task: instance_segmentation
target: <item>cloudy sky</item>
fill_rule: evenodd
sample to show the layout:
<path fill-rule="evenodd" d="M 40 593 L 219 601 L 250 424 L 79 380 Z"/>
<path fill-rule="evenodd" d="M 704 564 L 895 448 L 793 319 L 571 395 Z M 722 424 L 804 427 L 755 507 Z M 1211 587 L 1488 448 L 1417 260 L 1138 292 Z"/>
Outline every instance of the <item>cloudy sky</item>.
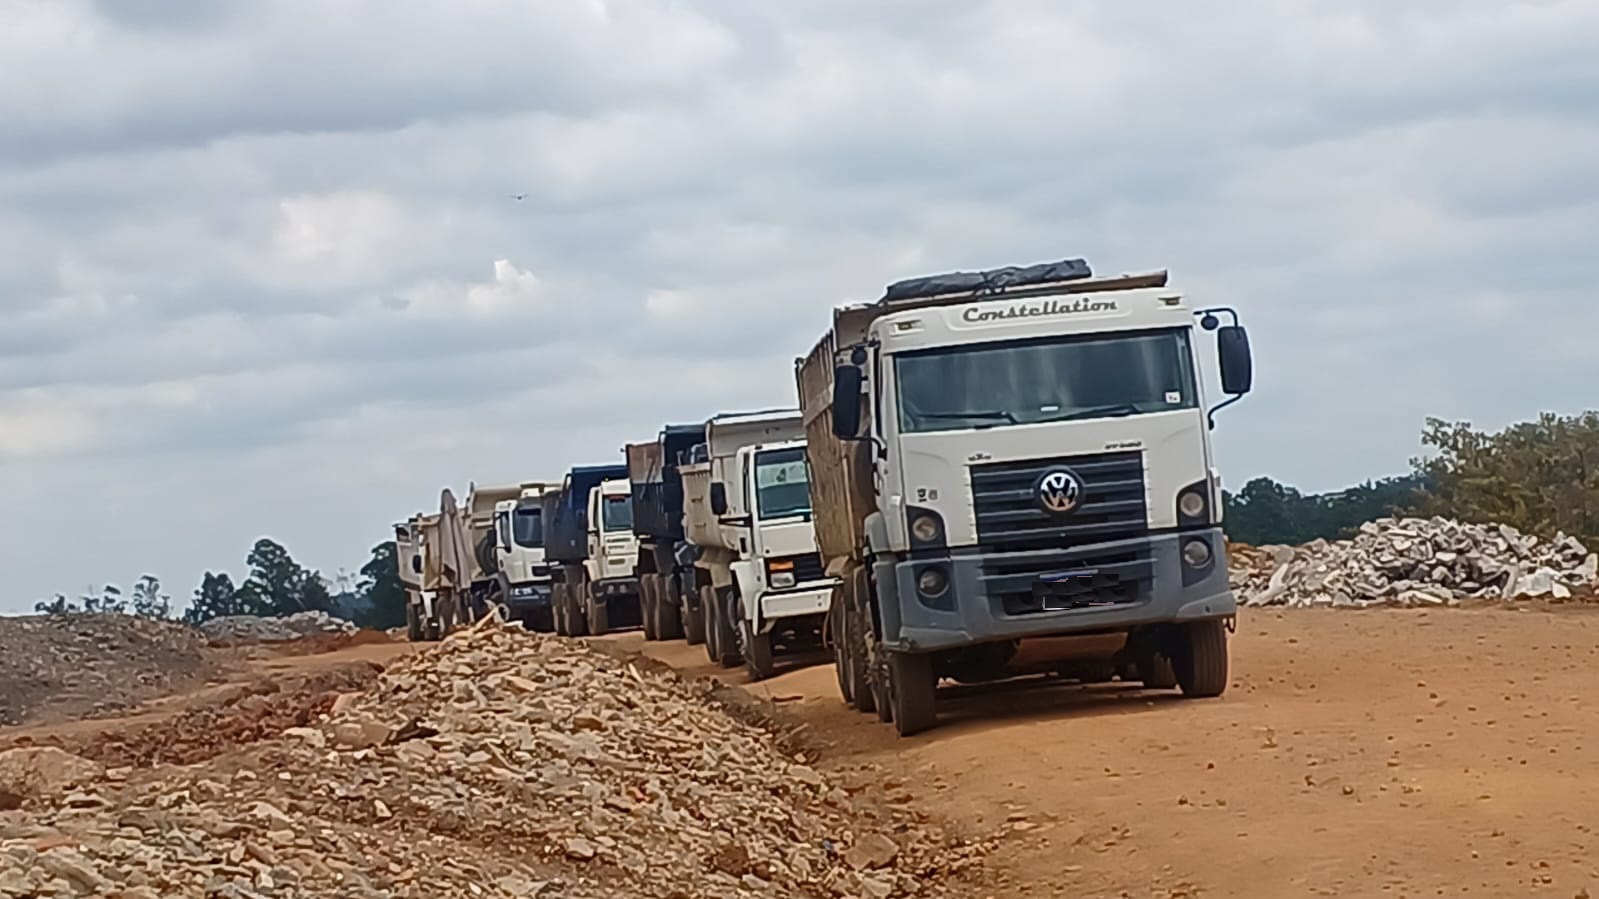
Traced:
<path fill-rule="evenodd" d="M 834 302 L 871 298 L 898 276 L 1084 255 L 1102 272 L 1166 267 L 1191 297 L 1240 307 L 1256 344 L 1258 392 L 1223 415 L 1217 449 L 1230 485 L 1264 472 L 1313 491 L 1404 470 L 1427 414 L 1491 425 L 1592 404 L 1599 377 L 1599 53 L 1599 5 L 1589 0 L 1284 0 L 1274 3 L 955 0 L 326 0 L 0 0 L 0 611 L 20 610 L 46 594 L 155 573 L 182 599 L 207 568 L 239 571 L 249 543 L 267 533 L 322 570 L 356 569 L 393 520 L 436 503 L 440 486 L 557 475 L 569 463 L 605 461 L 664 422 L 792 401 L 791 361 L 817 337 Z"/>

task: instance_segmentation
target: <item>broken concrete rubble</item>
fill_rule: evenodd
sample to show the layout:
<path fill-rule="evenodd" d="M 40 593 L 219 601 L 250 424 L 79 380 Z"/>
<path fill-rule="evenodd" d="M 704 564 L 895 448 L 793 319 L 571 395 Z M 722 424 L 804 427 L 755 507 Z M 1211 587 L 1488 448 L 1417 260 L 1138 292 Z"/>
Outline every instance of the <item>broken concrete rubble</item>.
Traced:
<path fill-rule="evenodd" d="M 783 750 L 773 733 L 731 715 L 701 686 L 568 639 L 539 635 L 489 621 L 391 665 L 372 688 L 312 725 L 191 766 L 137 770 L 115 780 L 99 772 L 61 795 L 29 795 L 18 810 L 0 813 L 0 898 L 42 895 L 349 897 L 683 897 L 964 895 L 951 877 L 976 865 L 989 847 L 956 841 L 910 811 L 863 808 L 824 774 Z"/>
<path fill-rule="evenodd" d="M 1507 525 L 1474 525 L 1443 518 L 1388 518 L 1363 524 L 1353 539 L 1336 541 L 1317 540 L 1299 547 L 1234 547 L 1229 558 L 1233 585 L 1243 605 L 1360 607 L 1385 604 L 1415 606 L 1454 604 L 1467 600 L 1567 599 L 1592 590 L 1599 577 L 1599 554 L 1590 553 L 1579 539 L 1561 534 L 1553 540 L 1541 540 Z"/>

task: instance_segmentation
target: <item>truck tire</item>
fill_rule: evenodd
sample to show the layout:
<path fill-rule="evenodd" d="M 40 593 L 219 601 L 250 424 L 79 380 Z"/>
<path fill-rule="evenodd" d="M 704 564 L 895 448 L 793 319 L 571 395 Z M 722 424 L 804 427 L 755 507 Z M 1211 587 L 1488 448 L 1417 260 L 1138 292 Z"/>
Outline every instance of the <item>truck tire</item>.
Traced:
<path fill-rule="evenodd" d="M 584 591 L 584 602 L 587 621 L 587 633 L 596 636 L 603 636 L 609 633 L 608 617 L 610 608 L 596 596 L 593 583 L 586 583 Z"/>
<path fill-rule="evenodd" d="M 903 737 L 910 736 L 926 731 L 936 725 L 936 690 L 937 682 L 930 654 L 916 653 L 889 652 L 887 656 L 889 675 L 889 689 L 892 705 L 892 719 L 898 734 Z"/>
<path fill-rule="evenodd" d="M 408 596 L 406 601 L 405 614 L 407 636 L 408 642 L 420 642 L 422 638 L 422 627 L 416 604 Z"/>
<path fill-rule="evenodd" d="M 452 594 L 448 598 L 435 603 L 435 616 L 437 620 L 437 639 L 442 640 L 448 637 L 454 628 L 455 620 L 455 609 L 458 604 L 456 597 Z"/>
<path fill-rule="evenodd" d="M 770 678 L 775 672 L 773 657 L 771 632 L 759 633 L 755 632 L 750 616 L 741 599 L 735 597 L 734 608 L 738 612 L 736 624 L 739 636 L 740 653 L 743 657 L 746 670 L 752 682 L 757 682 Z"/>
<path fill-rule="evenodd" d="M 1170 689 L 1178 686 L 1178 682 L 1171 659 L 1163 653 L 1153 653 L 1137 665 L 1137 677 L 1146 689 Z"/>
<path fill-rule="evenodd" d="M 639 586 L 639 598 L 642 628 L 645 641 L 650 642 L 660 639 L 658 627 L 657 599 L 655 575 L 651 574 L 645 574 L 640 577 Z"/>
<path fill-rule="evenodd" d="M 716 636 L 717 654 L 715 661 L 724 669 L 734 668 L 742 663 L 735 626 L 734 608 L 733 604 L 737 602 L 737 593 L 735 588 L 729 587 L 715 591 L 715 615 L 713 624 Z"/>
<path fill-rule="evenodd" d="M 681 618 L 686 642 L 690 645 L 701 645 L 705 643 L 706 635 L 702 590 L 685 584 L 682 596 Z"/>
<path fill-rule="evenodd" d="M 871 714 L 878 711 L 877 698 L 871 683 L 868 666 L 868 630 L 863 627 L 863 616 L 861 610 L 852 602 L 846 609 L 843 625 L 845 637 L 846 663 L 848 667 L 848 676 L 852 684 L 850 692 L 854 708 L 863 713 Z"/>
<path fill-rule="evenodd" d="M 656 630 L 659 640 L 676 640 L 684 637 L 679 596 L 674 587 L 674 579 L 671 575 L 661 574 L 657 576 L 657 592 L 656 603 L 657 617 Z"/>
<path fill-rule="evenodd" d="M 845 616 L 840 605 L 835 601 L 827 616 L 827 625 L 828 635 L 831 646 L 836 679 L 843 702 L 848 706 L 853 706 L 853 685 L 847 661 L 847 646 L 843 624 Z"/>
<path fill-rule="evenodd" d="M 565 605 L 570 635 L 574 637 L 581 637 L 586 636 L 590 633 L 586 607 L 586 597 L 589 586 L 587 581 L 576 585 L 569 585 L 567 592 Z"/>
<path fill-rule="evenodd" d="M 564 599 L 565 585 L 560 583 L 552 584 L 551 593 L 551 610 L 555 633 L 561 636 L 570 636 L 564 609 Z"/>
<path fill-rule="evenodd" d="M 1229 667 L 1226 624 L 1221 620 L 1207 620 L 1188 624 L 1182 628 L 1175 651 L 1173 666 L 1178 684 L 1184 696 L 1192 698 L 1208 698 L 1222 696 L 1228 684 Z"/>

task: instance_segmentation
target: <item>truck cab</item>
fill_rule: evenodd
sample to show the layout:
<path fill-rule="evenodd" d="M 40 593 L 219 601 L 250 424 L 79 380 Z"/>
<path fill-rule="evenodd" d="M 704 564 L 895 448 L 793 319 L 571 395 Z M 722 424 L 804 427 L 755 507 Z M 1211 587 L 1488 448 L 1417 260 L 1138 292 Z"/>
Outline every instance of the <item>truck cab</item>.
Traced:
<path fill-rule="evenodd" d="M 1167 286 L 1165 273 L 1095 280 L 1081 259 L 1038 266 L 920 278 L 891 285 L 880 301 L 837 309 L 832 329 L 798 368 L 824 556 L 845 575 L 841 617 L 851 629 L 836 660 L 847 697 L 859 707 L 878 706 L 906 735 L 933 725 L 935 685 L 940 677 L 968 675 L 981 660 L 1005 659 L 1026 638 L 1111 633 L 1125 638 L 1109 668 L 1151 686 L 1181 686 L 1186 696 L 1216 696 L 1226 688 L 1226 627 L 1234 613 L 1221 526 L 1222 492 L 1209 437 L 1215 411 L 1248 393 L 1252 376 L 1247 337 L 1231 309 L 1195 309 L 1183 294 Z M 1204 331 L 1215 331 L 1224 402 L 1211 406 L 1200 362 Z"/>
<path fill-rule="evenodd" d="M 493 525 L 499 572 L 506 580 L 501 590 L 509 617 L 536 631 L 548 632 L 553 630 L 552 597 L 552 578 L 543 543 L 543 514 L 541 499 L 548 488 L 543 485 L 525 486 L 518 499 L 501 501 L 496 504 Z"/>
<path fill-rule="evenodd" d="M 595 582 L 635 581 L 635 571 L 639 540 L 633 530 L 632 492 L 630 482 L 624 479 L 610 479 L 595 487 L 590 493 L 588 519 L 588 567 L 590 579 Z"/>
<path fill-rule="evenodd" d="M 837 580 L 826 576 L 816 547 L 804 440 L 740 447 L 735 461 L 743 499 L 740 517 L 725 520 L 736 532 L 736 544 L 747 550 L 730 567 L 738 587 L 733 624 L 738 631 L 741 649 L 752 675 L 770 675 L 774 639 L 790 650 L 821 646 L 821 625 Z"/>

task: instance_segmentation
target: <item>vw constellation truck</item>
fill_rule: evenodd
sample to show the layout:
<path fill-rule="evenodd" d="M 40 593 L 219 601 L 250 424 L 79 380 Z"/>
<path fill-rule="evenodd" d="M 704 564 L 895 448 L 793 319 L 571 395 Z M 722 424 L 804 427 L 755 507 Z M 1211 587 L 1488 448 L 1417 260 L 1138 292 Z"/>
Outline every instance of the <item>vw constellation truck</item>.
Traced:
<path fill-rule="evenodd" d="M 1251 388 L 1252 367 L 1247 336 L 1231 310 L 1194 310 L 1163 273 L 1095 279 L 1082 259 L 1059 263 L 921 278 L 892 284 L 879 301 L 835 309 L 832 326 L 796 368 L 818 544 L 828 573 L 840 578 L 829 620 L 841 693 L 856 707 L 892 721 L 903 736 L 936 724 L 936 684 L 941 677 L 981 680 L 984 668 L 1002 668 L 1023 639 L 1082 635 L 1116 638 L 1109 663 L 1152 686 L 1179 686 L 1186 696 L 1217 697 L 1228 685 L 1227 637 L 1234 614 L 1221 527 L 1221 491 L 1208 431 L 1213 416 L 1200 364 L 1201 342 L 1214 335 L 1222 391 L 1235 401 Z"/>

